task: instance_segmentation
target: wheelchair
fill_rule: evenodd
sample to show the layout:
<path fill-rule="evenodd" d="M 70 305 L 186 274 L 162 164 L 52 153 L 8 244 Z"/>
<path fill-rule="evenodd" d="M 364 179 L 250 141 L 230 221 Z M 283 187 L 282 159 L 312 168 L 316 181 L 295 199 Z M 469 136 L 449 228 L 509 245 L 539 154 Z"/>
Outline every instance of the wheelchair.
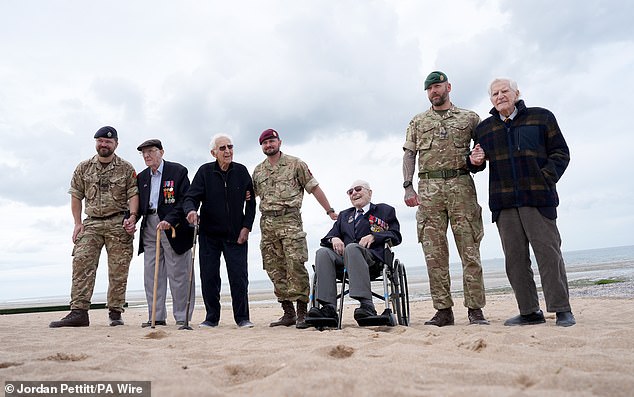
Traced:
<path fill-rule="evenodd" d="M 407 276 L 404 264 L 394 257 L 389 239 L 385 244 L 385 250 L 384 254 L 385 262 L 381 268 L 371 268 L 370 275 L 371 284 L 381 282 L 383 287 L 383 296 L 373 291 L 372 296 L 383 301 L 385 305 L 384 311 L 378 315 L 365 318 L 359 321 L 359 326 L 379 326 L 383 325 L 392 326 L 400 325 L 409 326 L 410 320 L 410 309 Z M 336 275 L 339 292 L 336 296 L 338 303 L 338 319 L 306 317 L 306 323 L 320 330 L 331 328 L 341 329 L 344 309 L 344 297 L 349 294 L 347 272 L 344 264 L 343 269 L 336 269 Z M 310 286 L 309 300 L 311 308 L 318 305 L 315 292 L 317 283 L 314 271 Z"/>

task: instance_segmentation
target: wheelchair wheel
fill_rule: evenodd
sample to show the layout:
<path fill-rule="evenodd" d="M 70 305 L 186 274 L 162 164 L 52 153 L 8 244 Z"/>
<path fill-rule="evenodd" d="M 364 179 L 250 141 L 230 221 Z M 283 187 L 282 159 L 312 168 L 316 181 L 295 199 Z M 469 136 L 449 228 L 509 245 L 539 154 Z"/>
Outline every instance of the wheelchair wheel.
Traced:
<path fill-rule="evenodd" d="M 405 266 L 401 262 L 397 260 L 398 273 L 401 292 L 401 297 L 400 301 L 401 305 L 400 312 L 401 310 L 402 315 L 399 319 L 399 324 L 402 325 L 409 326 L 410 320 L 410 312 L 409 297 L 408 284 Z"/>
<path fill-rule="evenodd" d="M 401 288 L 399 278 L 399 271 L 398 266 L 392 266 L 391 270 L 390 285 L 390 298 L 393 314 L 395 315 L 398 325 L 402 324 L 401 317 L 402 319 L 402 308 L 401 297 L 402 299 Z M 393 264 L 398 265 L 398 260 Z"/>

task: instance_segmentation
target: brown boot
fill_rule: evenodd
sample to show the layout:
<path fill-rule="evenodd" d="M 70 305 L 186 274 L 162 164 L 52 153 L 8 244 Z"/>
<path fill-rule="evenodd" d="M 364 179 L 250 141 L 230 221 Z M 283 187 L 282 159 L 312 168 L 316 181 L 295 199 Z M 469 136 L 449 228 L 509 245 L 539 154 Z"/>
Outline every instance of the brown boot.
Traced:
<path fill-rule="evenodd" d="M 50 328 L 67 327 L 84 327 L 89 326 L 89 316 L 87 310 L 79 309 L 72 309 L 70 313 L 60 320 L 51 322 L 49 325 Z"/>
<path fill-rule="evenodd" d="M 470 324 L 489 325 L 489 321 L 485 318 L 481 309 L 470 309 L 469 307 L 468 312 L 468 317 Z"/>
<path fill-rule="evenodd" d="M 434 325 L 440 327 L 450 325 L 454 325 L 454 319 L 453 312 L 451 308 L 442 309 L 438 310 L 431 320 L 425 322 L 424 325 Z"/>
<path fill-rule="evenodd" d="M 301 329 L 305 329 L 309 327 L 309 325 L 305 322 L 305 318 L 307 313 L 307 303 L 302 301 L 297 300 L 297 315 L 296 328 Z"/>
<path fill-rule="evenodd" d="M 270 327 L 281 326 L 287 326 L 295 325 L 297 319 L 294 307 L 292 301 L 282 301 L 281 304 L 282 308 L 284 311 L 284 315 L 277 321 L 270 323 Z"/>

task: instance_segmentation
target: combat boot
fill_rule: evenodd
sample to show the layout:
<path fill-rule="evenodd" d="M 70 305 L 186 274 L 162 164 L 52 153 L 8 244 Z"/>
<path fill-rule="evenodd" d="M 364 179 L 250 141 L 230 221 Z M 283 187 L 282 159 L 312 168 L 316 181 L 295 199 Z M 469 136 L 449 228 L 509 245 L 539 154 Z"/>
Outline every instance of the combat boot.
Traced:
<path fill-rule="evenodd" d="M 109 312 L 109 325 L 112 326 L 124 325 L 124 323 L 122 319 L 121 312 L 114 310 L 110 309 Z"/>
<path fill-rule="evenodd" d="M 281 326 L 290 326 L 296 324 L 297 319 L 294 307 L 292 301 L 282 301 L 281 304 L 282 308 L 284 311 L 284 315 L 277 321 L 270 323 L 270 327 Z"/>
<path fill-rule="evenodd" d="M 427 325 L 433 325 L 441 327 L 449 325 L 454 325 L 454 319 L 452 307 L 444 309 L 439 309 L 433 317 L 433 318 L 423 324 Z"/>
<path fill-rule="evenodd" d="M 489 325 L 489 321 L 485 318 L 481 309 L 473 309 L 469 308 L 468 311 L 468 317 L 470 324 Z"/>
<path fill-rule="evenodd" d="M 51 322 L 49 325 L 50 328 L 67 327 L 85 327 L 89 326 L 89 318 L 88 311 L 83 309 L 72 309 L 70 313 L 60 320 Z"/>
<path fill-rule="evenodd" d="M 307 313 L 307 303 L 302 301 L 297 300 L 297 315 L 296 328 L 301 329 L 305 329 L 309 327 L 309 325 L 305 322 L 305 318 Z"/>

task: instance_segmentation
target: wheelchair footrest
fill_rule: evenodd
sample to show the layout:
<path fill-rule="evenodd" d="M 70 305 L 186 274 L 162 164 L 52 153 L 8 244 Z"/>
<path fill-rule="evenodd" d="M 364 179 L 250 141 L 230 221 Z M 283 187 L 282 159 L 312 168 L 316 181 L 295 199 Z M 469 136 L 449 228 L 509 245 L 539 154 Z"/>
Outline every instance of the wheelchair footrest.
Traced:
<path fill-rule="evenodd" d="M 316 328 L 338 328 L 338 320 L 333 318 L 317 317 L 309 317 L 305 317 L 305 321 L 307 324 Z"/>
<path fill-rule="evenodd" d="M 366 317 L 357 319 L 358 326 L 382 326 L 386 325 L 391 326 L 395 326 L 396 322 L 392 313 L 390 309 L 386 309 L 381 315 L 373 316 Z"/>

